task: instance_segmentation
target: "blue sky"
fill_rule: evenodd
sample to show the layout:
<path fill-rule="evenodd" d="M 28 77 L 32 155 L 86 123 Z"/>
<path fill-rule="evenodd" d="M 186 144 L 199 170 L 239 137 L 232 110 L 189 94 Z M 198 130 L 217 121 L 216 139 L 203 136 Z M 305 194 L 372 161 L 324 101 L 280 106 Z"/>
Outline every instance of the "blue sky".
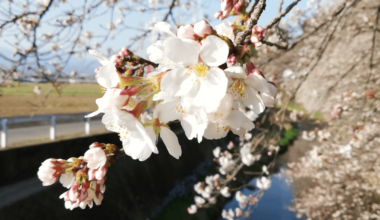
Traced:
<path fill-rule="evenodd" d="M 174 17 L 176 21 L 185 24 L 198 22 L 202 19 L 204 14 L 209 15 L 209 21 L 213 26 L 218 25 L 221 21 L 214 19 L 213 14 L 220 9 L 220 0 L 194 0 L 195 4 L 194 9 L 195 14 L 186 13 L 182 7 L 176 7 L 174 10 Z M 119 18 L 122 18 L 120 13 L 115 10 L 114 13 L 104 13 L 108 8 L 102 5 L 95 13 L 100 14 L 104 14 L 91 20 L 91 21 L 84 24 L 83 30 L 92 32 L 94 36 L 98 36 L 106 31 L 107 24 Z M 107 48 L 111 48 L 117 52 L 120 48 L 131 43 L 130 39 L 143 32 L 140 31 L 122 28 L 119 28 L 125 31 L 114 31 L 113 38 L 105 41 L 98 50 L 106 54 Z M 41 36 L 45 33 L 54 33 L 55 29 L 45 24 L 51 23 L 57 15 L 62 15 L 64 10 L 74 9 L 83 3 L 82 2 L 73 0 L 68 3 L 59 5 L 59 7 L 53 7 L 49 13 L 43 18 L 43 24 L 39 30 L 38 35 Z M 72 56 L 69 64 L 63 71 L 70 72 L 71 70 L 78 69 L 80 73 L 85 73 L 92 74 L 94 69 L 99 65 L 94 58 L 89 55 L 84 55 L 81 59 L 76 56 Z M 123 24 L 138 29 L 145 30 L 146 23 L 153 20 L 152 11 L 143 13 L 131 12 L 123 18 Z M 264 26 L 274 18 L 277 14 L 278 6 L 280 0 L 267 0 L 267 6 L 260 19 L 258 24 Z M 3 55 L 10 56 L 12 48 L 3 41 L 13 41 L 12 36 L 7 36 L 4 32 L 0 39 L 0 47 Z M 146 58 L 146 47 L 150 44 L 150 40 L 146 40 L 140 44 L 132 46 L 132 51 L 141 56 Z M 157 20 L 162 20 L 166 10 L 162 10 L 157 13 Z M 305 8 L 307 0 L 302 0 L 296 7 Z M 284 0 L 283 8 L 290 4 L 294 0 Z M 91 47 L 96 39 L 92 39 L 85 43 Z M 81 34 L 80 32 L 68 32 L 64 34 L 72 35 Z M 2 1 L 0 8 L 5 8 L 8 3 Z M 50 50 L 50 44 L 48 44 L 43 47 L 44 50 Z M 123 1 L 124 5 L 134 5 L 127 1 Z M 4 61 L 0 59 L 0 63 L 4 65 Z M 63 49 L 68 45 L 62 45 Z M 136 50 L 138 46 L 142 49 Z M 173 23 L 170 17 L 169 22 Z M 229 20 L 234 20 L 233 16 Z M 201 7 L 198 6 L 201 1 Z"/>

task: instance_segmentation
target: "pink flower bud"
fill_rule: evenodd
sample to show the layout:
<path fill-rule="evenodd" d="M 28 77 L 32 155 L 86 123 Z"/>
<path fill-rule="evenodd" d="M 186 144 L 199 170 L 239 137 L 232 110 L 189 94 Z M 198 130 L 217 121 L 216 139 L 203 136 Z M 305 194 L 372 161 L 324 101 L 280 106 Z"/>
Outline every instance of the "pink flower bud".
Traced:
<path fill-rule="evenodd" d="M 227 146 L 228 149 L 230 150 L 234 148 L 234 144 L 231 140 Z"/>
<path fill-rule="evenodd" d="M 236 61 L 236 57 L 234 55 L 230 55 L 232 56 L 228 57 L 227 62 L 231 64 L 231 65 L 235 65 Z"/>
<path fill-rule="evenodd" d="M 241 209 L 237 207 L 235 210 L 236 214 L 236 216 L 241 216 L 243 213 Z"/>
<path fill-rule="evenodd" d="M 69 191 L 64 192 L 66 193 L 61 194 L 59 198 L 62 199 L 63 197 L 64 201 L 70 201 L 69 196 Z"/>
<path fill-rule="evenodd" d="M 83 182 L 81 185 L 81 188 L 82 192 L 87 191 L 88 188 L 89 190 L 90 186 L 90 182 L 88 181 L 87 182 Z"/>
<path fill-rule="evenodd" d="M 234 3 L 234 6 L 233 7 L 236 14 L 238 14 L 242 11 L 244 4 L 244 0 L 237 0 L 239 1 L 234 1 L 233 5 Z"/>
<path fill-rule="evenodd" d="M 104 194 L 100 193 L 96 196 L 95 197 L 94 199 L 93 199 L 96 205 L 100 205 L 103 199 L 103 195 Z"/>
<path fill-rule="evenodd" d="M 214 32 L 213 28 L 211 27 L 207 21 L 204 20 L 199 22 L 194 25 L 194 32 L 199 36 L 204 38 L 210 35 Z"/>
<path fill-rule="evenodd" d="M 255 26 L 252 30 L 252 35 L 250 39 L 250 40 L 254 45 L 255 46 L 261 46 L 262 44 L 261 40 L 262 41 L 263 40 L 267 33 L 266 29 L 265 29 L 260 26 Z"/>
<path fill-rule="evenodd" d="M 184 26 L 181 26 L 178 30 L 177 35 L 179 38 L 186 39 L 196 40 L 196 39 L 200 37 L 196 34 L 195 34 L 193 25 L 188 25 Z"/>
<path fill-rule="evenodd" d="M 258 43 L 259 41 L 258 37 L 256 35 L 252 35 L 250 39 L 251 42 L 254 43 Z"/>
<path fill-rule="evenodd" d="M 229 8 L 231 9 L 230 12 L 232 9 L 233 0 L 222 0 L 221 3 L 221 10 L 224 11 L 228 10 Z"/>
<path fill-rule="evenodd" d="M 222 14 L 223 18 L 222 19 L 226 18 L 230 13 L 232 11 L 233 7 L 231 6 L 229 7 L 225 10 L 223 10 L 223 16 Z"/>
<path fill-rule="evenodd" d="M 93 71 L 97 74 L 101 67 L 102 69 L 102 66 L 101 66 L 99 67 L 98 67 Z"/>
<path fill-rule="evenodd" d="M 105 183 L 105 178 L 98 180 L 95 182 L 99 185 L 101 185 Z"/>
<path fill-rule="evenodd" d="M 107 172 L 107 170 L 106 165 L 100 168 L 95 172 L 95 176 L 97 180 L 100 180 L 104 178 Z"/>
<path fill-rule="evenodd" d="M 96 170 L 94 169 L 89 169 L 88 174 L 88 180 L 93 181 L 91 180 L 96 180 L 95 174 Z"/>
<path fill-rule="evenodd" d="M 254 71 L 256 68 L 252 62 L 248 62 L 246 65 L 247 71 L 247 75 L 250 75 L 254 73 Z"/>
<path fill-rule="evenodd" d="M 89 148 L 92 149 L 90 148 L 100 147 L 104 147 L 104 143 L 101 143 L 95 142 L 91 144 Z"/>
<path fill-rule="evenodd" d="M 223 12 L 222 11 L 218 11 L 214 14 L 214 18 L 221 20 L 223 19 Z"/>
<path fill-rule="evenodd" d="M 79 203 L 85 201 L 86 200 L 88 196 L 88 192 L 86 191 L 83 192 L 82 191 L 79 197 Z"/>
<path fill-rule="evenodd" d="M 121 55 L 124 56 L 129 56 L 130 54 L 129 50 L 127 48 L 123 47 L 121 50 Z"/>
<path fill-rule="evenodd" d="M 268 88 L 272 97 L 275 98 L 276 98 L 277 94 L 277 86 L 274 82 L 270 82 L 269 80 L 268 84 Z"/>

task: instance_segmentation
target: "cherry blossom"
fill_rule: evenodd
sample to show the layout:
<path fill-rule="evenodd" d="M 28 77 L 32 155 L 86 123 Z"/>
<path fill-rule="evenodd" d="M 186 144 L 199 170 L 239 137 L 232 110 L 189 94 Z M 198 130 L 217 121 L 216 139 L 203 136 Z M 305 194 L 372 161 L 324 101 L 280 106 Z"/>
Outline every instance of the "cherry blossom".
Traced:
<path fill-rule="evenodd" d="M 220 192 L 223 196 L 228 198 L 228 197 L 232 196 L 231 195 L 229 187 L 223 187 L 220 191 Z"/>
<path fill-rule="evenodd" d="M 254 66 L 252 63 L 248 63 L 246 68 L 239 66 L 233 66 L 226 69 L 225 72 L 229 80 L 228 93 L 232 96 L 235 103 L 236 109 L 240 106 L 246 106 L 251 109 L 254 113 L 259 114 L 265 110 L 265 106 L 272 107 L 274 104 L 277 91 L 276 87 L 272 84 L 266 81 L 266 80 L 258 70 Z"/>
<path fill-rule="evenodd" d="M 98 168 L 103 166 L 106 164 L 107 160 L 106 154 L 104 152 L 101 148 L 90 148 L 84 155 L 84 159 L 87 160 L 87 166 L 91 169 L 98 169 Z"/>
<path fill-rule="evenodd" d="M 96 57 L 102 65 L 97 71 L 96 77 L 99 84 L 106 91 L 103 97 L 96 100 L 96 104 L 98 105 L 98 110 L 86 116 L 87 117 L 91 117 L 95 116 L 100 113 L 105 113 L 105 111 L 110 110 L 115 106 L 120 108 L 130 96 L 126 95 L 120 95 L 124 89 L 118 88 L 118 84 L 120 80 L 119 76 L 116 70 L 114 62 L 101 53 L 95 50 L 89 50 L 89 53 Z"/>
<path fill-rule="evenodd" d="M 248 203 L 249 199 L 250 198 L 242 193 L 240 192 L 242 191 L 237 191 L 235 195 L 236 200 L 238 201 L 239 205 L 240 208 L 244 209 Z"/>
<path fill-rule="evenodd" d="M 235 216 L 235 214 L 232 209 L 229 209 L 228 213 L 226 210 L 223 210 L 222 213 L 222 218 L 229 220 L 233 220 Z"/>
<path fill-rule="evenodd" d="M 221 149 L 219 146 L 217 147 L 213 150 L 213 152 L 215 158 L 219 158 L 220 156 Z"/>
<path fill-rule="evenodd" d="M 189 214 L 195 214 L 197 211 L 197 206 L 196 205 L 192 205 L 187 209 Z"/>
<path fill-rule="evenodd" d="M 258 177 L 256 181 L 256 185 L 260 190 L 264 190 L 264 191 L 270 188 L 271 184 L 271 180 L 263 176 L 263 177 L 259 178 Z"/>
<path fill-rule="evenodd" d="M 234 31 L 232 27 L 232 23 L 230 21 L 224 20 L 223 23 L 220 24 L 215 27 L 215 29 L 219 35 L 225 36 L 229 38 L 232 42 L 235 40 L 235 36 Z"/>
<path fill-rule="evenodd" d="M 75 176 L 74 176 L 73 172 L 68 172 L 63 174 L 62 174 L 60 178 L 60 182 L 64 187 L 69 188 L 70 188 L 72 184 L 73 184 L 75 180 Z"/>
<path fill-rule="evenodd" d="M 204 198 L 197 196 L 194 197 L 195 202 L 198 207 L 202 206 L 206 202 Z"/>
<path fill-rule="evenodd" d="M 152 125 L 146 128 L 131 114 L 125 111 L 119 109 L 113 108 L 112 111 L 106 112 L 101 120 L 108 130 L 119 133 L 123 146 L 125 153 L 130 156 L 134 159 L 138 159 L 141 161 L 143 161 L 150 157 L 151 153 L 158 153 L 157 147 L 155 146 L 154 141 L 156 138 Z"/>
<path fill-rule="evenodd" d="M 57 181 L 58 176 L 65 172 L 64 169 L 65 161 L 60 159 L 59 160 L 51 159 L 46 159 L 39 168 L 38 172 L 37 173 L 38 177 L 42 182 L 44 187 L 45 186 L 51 185 Z"/>

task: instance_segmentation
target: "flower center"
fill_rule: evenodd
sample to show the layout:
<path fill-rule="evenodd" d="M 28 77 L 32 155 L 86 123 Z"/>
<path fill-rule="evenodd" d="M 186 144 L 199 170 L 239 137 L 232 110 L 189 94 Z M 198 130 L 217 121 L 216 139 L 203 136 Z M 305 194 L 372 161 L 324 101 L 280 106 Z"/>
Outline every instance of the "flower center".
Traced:
<path fill-rule="evenodd" d="M 182 116 L 182 117 L 186 115 L 186 113 L 182 107 L 183 106 L 176 106 L 174 112 L 177 114 L 181 114 Z"/>
<path fill-rule="evenodd" d="M 123 126 L 115 125 L 110 125 L 110 129 L 115 132 L 119 134 L 117 135 L 124 139 L 128 138 L 127 137 L 128 131 L 128 129 Z"/>
<path fill-rule="evenodd" d="M 232 85 L 230 89 L 229 94 L 233 95 L 233 97 L 234 101 L 239 100 L 240 100 L 241 98 L 242 102 L 244 102 L 243 98 L 249 98 L 249 97 L 245 95 L 244 83 L 244 79 L 238 79 L 240 80 L 236 80 Z"/>
<path fill-rule="evenodd" d="M 231 129 L 231 127 L 229 126 L 218 125 L 220 124 L 218 122 L 216 125 L 216 129 L 218 133 L 220 130 L 220 129 L 224 131 L 230 131 Z"/>
<path fill-rule="evenodd" d="M 195 64 L 190 67 L 187 68 L 191 71 L 191 72 L 196 74 L 196 76 L 202 78 L 206 79 L 207 75 L 208 77 L 208 73 L 209 67 L 208 66 L 202 63 L 199 63 Z"/>

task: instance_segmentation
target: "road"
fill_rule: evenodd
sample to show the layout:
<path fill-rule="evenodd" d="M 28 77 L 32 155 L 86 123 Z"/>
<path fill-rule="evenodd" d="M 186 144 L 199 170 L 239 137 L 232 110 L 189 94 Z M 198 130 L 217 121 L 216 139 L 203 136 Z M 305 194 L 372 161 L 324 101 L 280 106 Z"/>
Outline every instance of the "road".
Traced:
<path fill-rule="evenodd" d="M 38 139 L 49 138 L 49 133 L 50 125 L 42 125 L 38 126 L 30 127 L 16 128 L 8 129 L 8 145 L 16 142 L 21 142 Z M 78 133 L 83 133 L 85 124 L 84 122 L 77 122 L 73 123 L 57 124 L 56 127 L 56 136 L 67 135 Z M 90 135 L 92 131 L 98 133 L 106 130 L 104 126 L 100 120 L 92 120 L 91 123 Z"/>

